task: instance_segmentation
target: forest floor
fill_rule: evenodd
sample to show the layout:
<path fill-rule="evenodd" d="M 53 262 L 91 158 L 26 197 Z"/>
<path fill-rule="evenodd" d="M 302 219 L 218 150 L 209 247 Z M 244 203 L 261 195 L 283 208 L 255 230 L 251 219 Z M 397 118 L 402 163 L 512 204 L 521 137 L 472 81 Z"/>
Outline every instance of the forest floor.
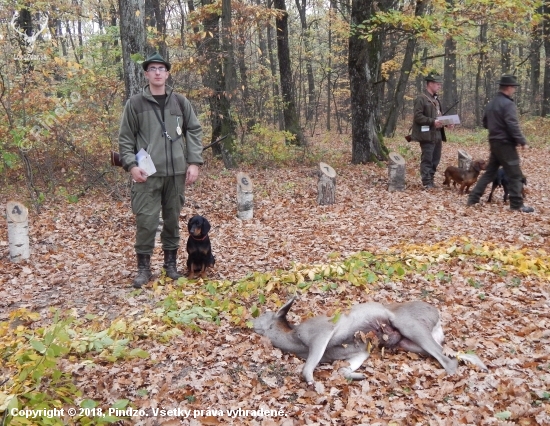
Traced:
<path fill-rule="evenodd" d="M 480 142 L 464 144 L 465 132 L 456 131 L 445 145 L 434 191 L 424 191 L 419 183 L 419 144 L 390 140 L 389 146 L 407 160 L 407 189 L 403 192 L 387 192 L 388 174 L 385 164 L 349 165 L 350 143 L 332 143 L 333 156 L 325 160 L 337 170 L 337 204 L 329 206 L 316 205 L 317 168 L 313 162 L 281 168 L 244 168 L 254 184 L 254 218 L 245 222 L 236 219 L 236 172 L 224 170 L 220 163 L 209 158 L 198 182 L 187 190 L 186 204 L 181 215 L 182 232 L 192 214 L 203 214 L 212 224 L 210 238 L 217 263 L 206 279 L 174 282 L 161 275 L 162 253 L 158 245 L 152 260 L 155 279 L 141 291 L 129 286 L 135 271 L 133 218 L 128 201 L 117 201 L 96 191 L 75 203 L 59 202 L 44 205 L 40 216 L 30 211 L 31 260 L 17 264 L 10 263 L 7 229 L 0 226 L 0 364 L 0 418 L 16 424 L 50 424 L 46 418 L 26 420 L 9 416 L 11 408 L 64 408 L 63 415 L 49 420 L 64 424 L 99 424 L 115 417 L 101 417 L 109 408 L 138 409 L 124 424 L 149 425 L 203 424 L 296 425 L 304 424 L 335 425 L 452 425 L 457 424 L 550 425 L 550 149 L 544 142 L 521 151 L 522 167 L 528 182 L 527 204 L 536 208 L 532 215 L 508 211 L 499 188 L 492 203 L 466 208 L 466 196 L 441 187 L 445 166 L 457 164 L 457 149 L 463 148 L 475 158 L 488 158 L 488 144 Z M 310 316 L 347 310 L 351 304 L 369 301 L 390 302 L 423 299 L 440 309 L 448 350 L 475 352 L 490 369 L 485 373 L 473 365 L 461 364 L 456 375 L 448 376 L 435 360 L 406 353 L 382 353 L 376 349 L 362 367 L 368 379 L 349 383 L 338 375 L 339 363 L 323 365 L 315 370 L 316 386 L 308 389 L 300 374 L 303 361 L 280 351 L 249 328 L 252 317 L 266 310 L 275 310 L 294 293 L 300 294 L 289 317 L 293 323 Z M 9 193 L 0 195 L 0 211 L 5 211 Z M 179 252 L 179 266 L 185 265 L 185 249 Z M 76 415 L 68 414 L 70 406 L 78 409 Z"/>

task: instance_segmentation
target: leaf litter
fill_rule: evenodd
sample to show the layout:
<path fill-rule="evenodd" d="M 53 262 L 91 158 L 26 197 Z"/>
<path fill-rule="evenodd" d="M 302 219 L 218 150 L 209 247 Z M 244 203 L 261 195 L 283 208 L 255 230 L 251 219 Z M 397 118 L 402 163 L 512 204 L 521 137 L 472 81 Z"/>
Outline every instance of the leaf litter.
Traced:
<path fill-rule="evenodd" d="M 465 196 L 443 188 L 423 192 L 418 181 L 419 149 L 411 145 L 407 168 L 408 190 L 392 194 L 387 191 L 387 169 L 373 165 L 337 165 L 337 205 L 317 206 L 315 166 L 274 169 L 244 169 L 254 181 L 254 218 L 244 223 L 236 218 L 235 175 L 212 160 L 204 167 L 199 182 L 187 190 L 187 201 L 181 216 L 182 231 L 191 215 L 204 214 L 213 226 L 210 234 L 217 265 L 206 280 L 172 282 L 161 274 L 162 252 L 158 245 L 152 259 L 155 279 L 145 290 L 135 291 L 129 286 L 135 269 L 133 249 L 133 219 L 128 201 L 115 202 L 106 195 L 92 194 L 75 204 L 57 203 L 44 206 L 44 214 L 30 217 L 31 260 L 17 265 L 8 261 L 7 229 L 0 229 L 0 320 L 9 325 L 6 337 L 12 339 L 12 352 L 26 343 L 24 335 L 55 323 L 55 309 L 73 318 L 71 352 L 59 357 L 58 365 L 80 392 L 72 401 L 92 400 L 105 409 L 120 401 L 149 414 L 125 420 L 129 424 L 248 424 L 252 425 L 335 424 L 351 425 L 450 424 L 550 425 L 550 326 L 549 303 L 550 170 L 540 159 L 548 157 L 548 148 L 534 148 L 522 152 L 522 167 L 528 178 L 528 202 L 536 211 L 529 215 L 509 212 L 498 191 L 495 202 L 467 209 Z M 338 375 L 338 365 L 321 365 L 315 373 L 316 387 L 310 390 L 299 376 L 303 361 L 281 352 L 247 326 L 253 314 L 275 309 L 295 292 L 301 295 L 289 317 L 295 322 L 317 314 L 335 315 L 356 303 L 368 301 L 390 302 L 422 299 L 439 307 L 449 351 L 475 352 L 489 368 L 488 373 L 470 364 L 461 364 L 456 376 L 448 377 L 434 360 L 408 353 L 382 353 L 376 349 L 362 367 L 368 379 L 350 383 Z M 0 407 L 12 390 L 18 369 L 5 345 L 2 352 L 7 368 L 0 373 Z M 455 164 L 458 145 L 446 144 L 438 177 L 447 165 Z M 153 417 L 153 409 L 191 410 L 189 417 L 172 413 Z M 467 147 L 474 158 L 487 156 L 485 145 Z M 258 415 L 260 409 L 281 410 L 282 416 Z M 232 418 L 227 411 L 240 409 L 250 413 Z M 182 268 L 187 255 L 180 249 L 179 264 Z M 1 197 L 1 209 L 9 199 Z M 46 390 L 46 382 L 36 388 Z"/>

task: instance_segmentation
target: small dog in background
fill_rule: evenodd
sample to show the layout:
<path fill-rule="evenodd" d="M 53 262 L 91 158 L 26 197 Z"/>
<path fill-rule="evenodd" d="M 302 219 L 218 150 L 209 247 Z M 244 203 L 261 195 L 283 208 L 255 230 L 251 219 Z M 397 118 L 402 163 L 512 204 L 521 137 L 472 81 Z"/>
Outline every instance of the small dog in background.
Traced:
<path fill-rule="evenodd" d="M 509 181 L 505 171 L 501 166 L 498 171 L 495 180 L 493 181 L 491 191 L 487 200 L 487 202 L 491 202 L 493 193 L 497 187 L 502 187 L 504 192 L 503 202 L 506 203 L 508 199 L 509 193 L 508 184 L 509 186 Z M 525 200 L 526 197 L 526 189 L 527 181 L 525 175 L 522 178 L 522 195 Z"/>
<path fill-rule="evenodd" d="M 205 278 L 206 272 L 206 268 L 214 266 L 215 262 L 215 258 L 212 254 L 210 240 L 208 234 L 211 226 L 207 219 L 199 215 L 194 215 L 188 222 L 188 227 L 189 235 L 186 248 L 188 254 L 187 265 L 189 278 L 193 280 L 195 272 L 199 272 L 201 278 Z"/>
<path fill-rule="evenodd" d="M 443 185 L 450 186 L 451 181 L 453 182 L 453 186 L 455 189 L 457 184 L 460 185 L 459 194 L 468 193 L 470 186 L 474 184 L 477 180 L 481 171 L 486 169 L 486 160 L 474 160 L 467 171 L 454 166 L 449 166 L 445 171 L 445 178 Z"/>

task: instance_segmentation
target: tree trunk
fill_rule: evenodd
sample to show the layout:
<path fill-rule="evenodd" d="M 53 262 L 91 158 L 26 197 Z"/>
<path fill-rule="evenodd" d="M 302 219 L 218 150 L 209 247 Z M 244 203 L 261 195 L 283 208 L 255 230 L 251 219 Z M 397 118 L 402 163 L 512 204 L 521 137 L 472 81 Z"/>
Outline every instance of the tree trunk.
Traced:
<path fill-rule="evenodd" d="M 275 8 L 283 12 L 276 20 L 277 40 L 277 49 L 279 65 L 280 83 L 282 92 L 283 112 L 285 130 L 295 137 L 287 142 L 297 145 L 304 145 L 304 140 L 300 126 L 299 117 L 297 113 L 294 95 L 289 48 L 288 21 L 288 14 L 286 10 L 285 0 L 274 0 L 273 4 Z"/>
<path fill-rule="evenodd" d="M 332 20 L 333 6 L 334 0 L 330 1 L 329 19 L 328 26 L 329 24 L 328 33 L 328 53 L 329 51 L 327 62 L 327 90 L 326 113 L 326 127 L 327 131 L 331 131 L 331 77 L 332 57 L 330 53 L 332 50 Z"/>
<path fill-rule="evenodd" d="M 252 181 L 249 175 L 242 172 L 237 173 L 237 215 L 239 219 L 243 220 L 247 220 L 252 219 L 253 215 L 253 188 Z"/>
<path fill-rule="evenodd" d="M 459 149 L 458 152 L 458 168 L 459 168 L 466 171 L 469 170 L 470 166 L 472 162 L 472 158 L 469 153 L 468 154 L 465 150 Z"/>
<path fill-rule="evenodd" d="M 235 133 L 235 124 L 230 111 L 230 102 L 226 90 L 226 82 L 222 67 L 223 62 L 219 60 L 221 52 L 220 50 L 221 44 L 219 26 L 219 15 L 215 13 L 205 14 L 203 21 L 203 25 L 206 35 L 198 47 L 199 52 L 203 55 L 208 65 L 206 70 L 202 77 L 203 84 L 210 89 L 209 97 L 210 113 L 212 131 L 211 142 L 213 142 L 221 136 L 230 135 L 223 143 L 223 145 L 218 144 L 213 147 L 215 153 L 222 156 L 223 161 L 226 168 L 231 169 L 236 167 L 234 155 L 235 149 L 234 135 Z M 202 0 L 202 5 L 204 6 L 212 3 L 212 0 Z"/>
<path fill-rule="evenodd" d="M 6 212 L 8 228 L 9 251 L 10 259 L 14 264 L 30 257 L 30 251 L 28 231 L 28 210 L 23 204 L 15 201 L 8 201 L 6 208 Z"/>
<path fill-rule="evenodd" d="M 311 52 L 310 39 L 306 16 L 306 4 L 305 0 L 301 0 L 301 5 L 299 0 L 295 0 L 298 9 L 301 25 L 302 33 L 302 37 L 304 45 L 306 66 L 307 79 L 308 85 L 308 104 L 306 110 L 306 120 L 311 121 L 316 108 L 315 101 L 315 87 L 313 69 L 311 58 Z"/>
<path fill-rule="evenodd" d="M 501 70 L 502 74 L 508 74 L 512 73 L 511 66 L 511 52 L 509 43 L 506 39 L 502 39 L 501 42 Z"/>
<path fill-rule="evenodd" d="M 456 42 L 452 36 L 448 36 L 445 42 L 444 74 L 442 105 L 444 111 L 451 107 L 458 100 L 456 76 L 457 69 L 456 46 Z M 447 0 L 447 4 L 449 8 L 453 8 L 454 4 L 454 0 Z M 453 108 L 448 114 L 456 113 L 456 109 Z"/>
<path fill-rule="evenodd" d="M 550 10 L 550 0 L 545 0 L 544 4 L 543 25 L 543 41 L 546 59 L 544 63 L 543 99 L 542 102 L 541 116 L 545 117 L 550 115 L 550 16 L 547 14 Z"/>
<path fill-rule="evenodd" d="M 388 156 L 389 160 L 388 165 L 388 192 L 400 191 L 404 191 L 406 188 L 406 162 L 402 156 L 395 152 L 391 152 Z"/>
<path fill-rule="evenodd" d="M 269 60 L 271 72 L 273 79 L 273 97 L 280 100 L 280 90 L 279 86 L 277 82 L 279 78 L 278 75 L 274 52 L 273 31 L 271 25 L 267 25 L 267 47 L 269 56 Z M 284 130 L 284 120 L 282 112 L 279 106 L 279 102 L 275 102 L 274 105 L 273 122 L 279 125 L 279 130 Z M 267 7 L 270 8 L 274 5 L 272 0 L 267 0 Z"/>
<path fill-rule="evenodd" d="M 539 116 L 541 111 L 540 106 L 541 106 L 540 97 L 540 77 L 541 71 L 540 67 L 541 53 L 541 46 L 542 42 L 541 37 L 541 29 L 540 25 L 536 25 L 531 33 L 530 56 L 530 65 L 531 95 L 530 104 L 532 105 L 531 114 L 535 116 Z M 540 14 L 542 12 L 540 8 L 536 12 Z"/>
<path fill-rule="evenodd" d="M 144 8 L 144 3 L 139 0 L 119 0 L 120 26 L 120 33 L 122 49 L 125 89 L 125 100 L 140 92 L 144 83 L 142 68 L 136 61 L 132 59 L 132 55 L 140 56 L 145 59 L 146 33 L 145 34 Z"/>
<path fill-rule="evenodd" d="M 352 34 L 349 39 L 348 69 L 350 78 L 351 102 L 352 146 L 352 163 L 356 164 L 385 159 L 387 152 L 385 152 L 376 132 L 378 124 L 377 110 L 380 97 L 380 72 L 382 47 L 380 34 L 382 30 L 378 30 L 373 33 L 370 41 L 360 34 Z M 391 5 L 392 1 L 356 0 L 352 0 L 351 22 L 353 26 L 362 24 L 373 16 L 376 10 L 384 10 Z"/>
<path fill-rule="evenodd" d="M 145 0 L 145 22 L 147 27 L 155 28 L 157 33 L 157 37 L 159 41 L 157 45 L 153 46 L 148 42 L 146 56 L 158 51 L 164 59 L 169 60 L 168 52 L 165 40 L 166 36 L 166 10 L 163 2 L 159 0 Z"/>
<path fill-rule="evenodd" d="M 222 37 L 222 44 L 224 63 L 225 87 L 226 93 L 233 97 L 237 84 L 237 79 L 234 49 L 232 37 L 231 0 L 222 0 L 222 26 L 223 30 Z"/>
<path fill-rule="evenodd" d="M 248 79 L 248 73 L 245 58 L 246 53 L 245 50 L 245 42 L 239 42 L 237 47 L 238 53 L 238 65 L 240 77 L 240 86 L 242 89 L 242 105 L 244 117 L 246 124 L 246 129 L 249 130 L 256 124 L 255 118 L 252 114 L 252 108 L 253 102 L 251 98 Z M 257 101 L 263 104 L 265 100 Z"/>
<path fill-rule="evenodd" d="M 475 97 L 474 101 L 475 105 L 475 112 L 476 126 L 478 127 L 482 126 L 483 111 L 487 102 L 486 92 L 483 89 L 483 99 L 481 93 L 482 93 L 483 79 L 486 62 L 487 24 L 483 23 L 480 27 L 480 34 L 479 38 L 480 42 L 480 46 L 477 69 L 475 87 Z"/>
<path fill-rule="evenodd" d="M 410 73 L 412 69 L 415 49 L 416 47 L 417 39 L 415 35 L 411 35 L 409 38 L 405 49 L 405 53 L 398 81 L 390 105 L 388 117 L 384 129 L 384 135 L 388 137 L 392 137 L 394 136 L 400 111 L 402 110 L 404 97 L 406 90 Z M 415 11 L 415 16 L 423 16 L 426 9 L 426 0 L 417 0 Z"/>
<path fill-rule="evenodd" d="M 335 204 L 336 200 L 336 172 L 332 167 L 325 163 L 321 162 L 320 167 L 319 177 L 317 186 L 318 188 L 317 203 L 320 205 L 328 205 Z"/>

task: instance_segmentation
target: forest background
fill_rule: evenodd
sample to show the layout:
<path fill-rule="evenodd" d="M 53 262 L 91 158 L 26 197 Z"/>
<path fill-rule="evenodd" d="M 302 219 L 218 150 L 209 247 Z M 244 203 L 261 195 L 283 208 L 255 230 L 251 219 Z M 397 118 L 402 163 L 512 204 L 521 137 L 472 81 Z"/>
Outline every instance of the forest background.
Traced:
<path fill-rule="evenodd" d="M 171 84 L 192 100 L 211 142 L 228 133 L 223 145 L 214 148 L 229 169 L 240 163 L 271 164 L 300 157 L 310 140 L 351 134 L 352 164 L 383 160 L 387 152 L 381 138 L 395 136 L 398 123 L 407 130 L 413 97 L 423 88 L 422 76 L 432 69 L 444 75 L 442 102 L 449 114 L 458 112 L 465 128 L 479 128 L 484 106 L 496 90 L 495 83 L 502 73 L 515 73 L 522 85 L 516 96 L 521 117 L 546 116 L 550 110 L 550 64 L 545 59 L 550 51 L 550 24 L 545 1 L 380 1 L 258 1 L 123 1 L 117 2 L 3 2 L 1 21 L 1 102 L 4 119 L 0 126 L 0 169 L 4 185 L 18 178 L 25 181 L 35 208 L 47 194 L 62 190 L 71 198 L 99 184 L 112 191 L 120 176 L 108 169 L 104 153 L 117 146 L 117 128 L 125 98 L 140 91 L 145 80 L 139 63 L 156 50 L 173 63 Z"/>
<path fill-rule="evenodd" d="M 48 2 L 2 1 L 0 12 L 0 208 L 15 197 L 30 207 L 32 259 L 17 265 L 9 262 L 7 229 L 0 227 L 0 410 L 3 424 L 96 424 L 124 421 L 128 424 L 411 424 L 550 424 L 549 300 L 550 171 L 547 165 L 550 99 L 550 22 L 547 1 L 305 1 L 103 1 L 76 0 Z M 192 101 L 205 130 L 204 144 L 229 135 L 215 150 L 207 150 L 199 182 L 188 189 L 181 225 L 195 213 L 205 214 L 213 224 L 211 240 L 218 264 L 208 280 L 170 282 L 159 269 L 161 252 L 154 253 L 155 279 L 145 290 L 129 289 L 134 267 L 128 175 L 109 164 L 109 151 L 117 148 L 118 125 L 125 100 L 144 84 L 140 62 L 157 50 L 172 63 L 171 84 Z M 278 351 L 248 329 L 250 319 L 266 309 L 275 309 L 295 292 L 303 295 L 294 308 L 299 316 L 343 312 L 353 303 L 369 300 L 385 302 L 423 299 L 439 307 L 451 349 L 476 352 L 490 367 L 488 374 L 462 364 L 458 375 L 447 378 L 433 361 L 412 355 L 374 353 L 364 368 L 370 379 L 350 384 L 338 376 L 337 365 L 316 369 L 317 387 L 309 390 L 299 377 L 301 361 Z M 423 76 L 433 69 L 443 74 L 442 107 L 460 115 L 463 126 L 450 132 L 441 167 L 456 163 L 456 150 L 465 149 L 475 158 L 487 158 L 486 132 L 479 129 L 484 105 L 494 95 L 501 73 L 515 73 L 521 84 L 516 97 L 522 125 L 531 147 L 521 153 L 534 215 L 515 215 L 500 201 L 466 210 L 464 197 L 453 191 L 422 192 L 418 177 L 419 148 L 403 139 L 411 124 L 412 100 L 424 85 Z M 235 218 L 235 172 L 244 170 L 253 178 L 255 195 L 254 219 L 243 223 Z M 317 206 L 315 196 L 319 160 L 329 163 L 338 171 L 336 205 Z M 384 164 L 388 151 L 398 151 L 407 161 L 407 191 L 389 194 Z M 24 419 L 10 409 L 82 408 L 75 417 Z M 230 419 L 227 409 L 279 408 L 286 414 L 279 418 L 252 416 Z M 152 416 L 156 408 L 177 408 L 206 411 L 190 419 Z M 144 409 L 148 416 L 101 415 L 100 410 L 131 408 Z"/>

